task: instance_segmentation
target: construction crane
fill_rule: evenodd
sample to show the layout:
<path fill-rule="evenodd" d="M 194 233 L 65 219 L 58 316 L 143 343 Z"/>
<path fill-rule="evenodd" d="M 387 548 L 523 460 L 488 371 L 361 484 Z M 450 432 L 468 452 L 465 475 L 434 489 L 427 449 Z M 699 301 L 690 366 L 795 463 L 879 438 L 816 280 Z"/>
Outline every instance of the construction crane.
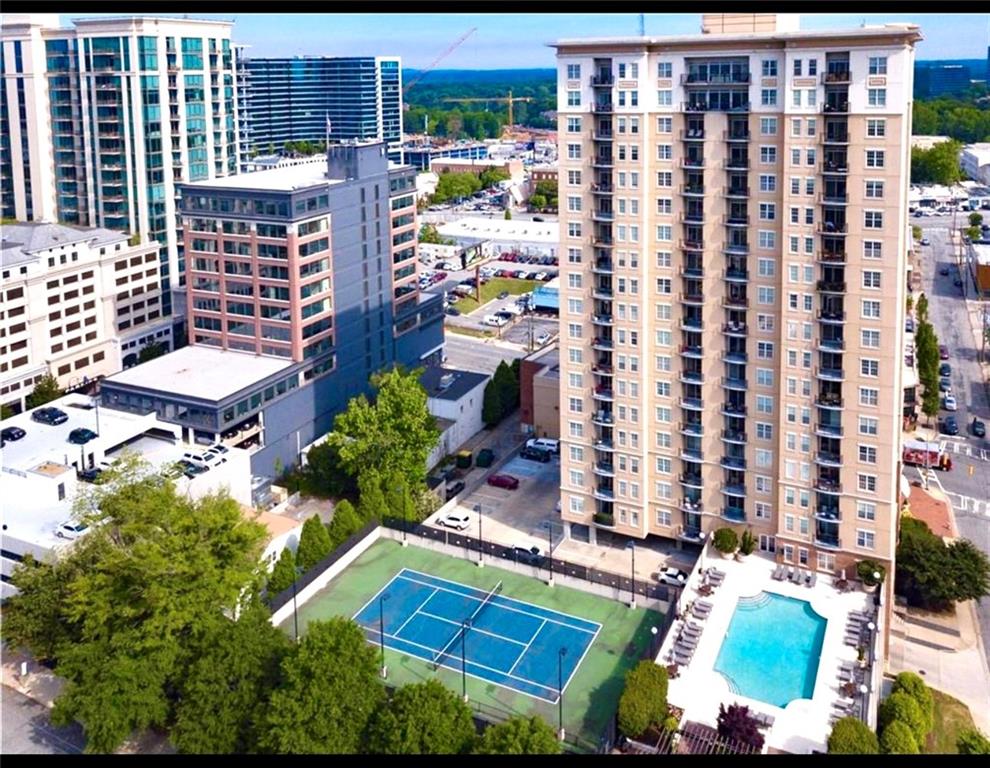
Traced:
<path fill-rule="evenodd" d="M 444 59 L 455 50 L 472 34 L 478 30 L 475 26 L 464 33 L 442 53 L 426 67 L 418 72 L 403 88 L 403 96 L 426 75 L 430 72 Z"/>
<path fill-rule="evenodd" d="M 508 97 L 475 98 L 445 98 L 443 102 L 488 102 L 507 103 L 508 107 L 508 124 L 505 128 L 506 132 L 510 132 L 514 124 L 513 113 L 513 104 L 516 102 L 531 102 L 535 99 L 531 97 L 513 97 L 512 91 L 508 91 Z"/>

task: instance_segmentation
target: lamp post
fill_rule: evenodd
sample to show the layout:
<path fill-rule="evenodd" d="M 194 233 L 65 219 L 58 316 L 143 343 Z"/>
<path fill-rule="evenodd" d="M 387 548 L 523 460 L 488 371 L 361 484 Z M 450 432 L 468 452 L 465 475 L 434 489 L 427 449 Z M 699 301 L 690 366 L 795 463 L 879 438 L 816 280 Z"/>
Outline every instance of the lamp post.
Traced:
<path fill-rule="evenodd" d="M 630 541 L 627 545 L 631 552 L 631 583 L 630 587 L 631 593 L 630 608 L 636 608 L 635 570 L 635 541 Z"/>
<path fill-rule="evenodd" d="M 470 624 L 469 620 L 465 620 L 462 622 L 461 633 L 461 645 L 462 667 L 462 697 L 464 702 L 468 703 L 468 696 L 466 690 L 466 632 Z"/>
<path fill-rule="evenodd" d="M 652 659 L 656 654 L 656 643 L 658 635 L 658 627 L 654 626 L 650 630 L 651 634 L 650 649 L 650 655 Z"/>
<path fill-rule="evenodd" d="M 408 546 L 407 535 L 408 520 L 406 500 L 405 499 L 403 486 L 399 485 L 396 489 L 398 496 L 398 501 L 401 506 L 402 522 L 402 540 L 401 545 L 404 547 Z"/>
<path fill-rule="evenodd" d="M 553 542 L 552 527 L 553 523 L 552 519 L 548 521 L 548 565 L 549 571 L 548 586 L 554 586 L 553 555 L 552 556 L 553 548 Z"/>
<path fill-rule="evenodd" d="M 384 611 L 383 609 L 384 601 L 391 597 L 387 594 L 383 594 L 379 600 L 380 626 L 381 667 L 381 675 L 383 679 L 387 678 L 387 668 L 385 658 L 384 627 Z"/>
<path fill-rule="evenodd" d="M 297 604 L 297 582 L 299 573 L 299 569 L 297 566 L 294 570 L 293 589 L 293 608 L 294 630 L 293 641 L 298 644 L 298 627 Z"/>
<path fill-rule="evenodd" d="M 479 556 L 478 567 L 483 567 L 483 534 L 482 525 L 483 521 L 482 506 L 479 504 L 474 504 L 474 511 L 478 514 L 479 529 L 478 539 L 479 543 Z"/>
<path fill-rule="evenodd" d="M 559 740 L 563 741 L 565 737 L 565 730 L 563 724 L 563 677 L 562 673 L 563 659 L 567 652 L 566 647 L 560 647 L 558 653 L 558 710 L 559 732 L 558 731 Z"/>

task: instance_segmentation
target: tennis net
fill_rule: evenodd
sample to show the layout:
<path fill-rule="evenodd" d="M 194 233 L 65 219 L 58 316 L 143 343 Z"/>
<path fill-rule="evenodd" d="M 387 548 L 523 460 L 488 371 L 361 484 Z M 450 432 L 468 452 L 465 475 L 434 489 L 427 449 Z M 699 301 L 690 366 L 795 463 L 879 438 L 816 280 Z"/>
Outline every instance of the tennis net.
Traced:
<path fill-rule="evenodd" d="M 462 628 L 456 631 L 445 646 L 433 660 L 434 670 L 439 669 L 449 650 L 459 638 L 463 629 L 463 623 L 470 625 L 490 602 L 496 594 L 500 592 L 502 588 L 503 583 L 500 579 L 486 596 L 475 610 L 462 624 Z"/>

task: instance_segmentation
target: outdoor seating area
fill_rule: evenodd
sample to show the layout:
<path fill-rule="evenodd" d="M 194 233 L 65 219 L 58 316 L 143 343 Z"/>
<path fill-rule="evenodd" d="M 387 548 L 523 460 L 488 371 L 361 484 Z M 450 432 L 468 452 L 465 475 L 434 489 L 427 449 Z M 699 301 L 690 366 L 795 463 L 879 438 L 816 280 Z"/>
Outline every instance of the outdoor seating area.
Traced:
<path fill-rule="evenodd" d="M 817 582 L 817 573 L 806 569 L 795 568 L 780 564 L 774 571 L 771 578 L 777 581 L 788 581 L 796 585 L 802 585 L 810 588 L 814 588 Z"/>
<path fill-rule="evenodd" d="M 676 629 L 676 639 L 668 655 L 668 661 L 674 661 L 667 669 L 675 677 L 679 676 L 679 666 L 687 666 L 691 661 L 698 646 L 703 630 L 702 625 L 679 615 L 677 619 L 681 622 Z M 710 614 L 715 605 L 700 596 L 710 596 L 724 581 L 726 573 L 712 566 L 703 572 L 702 582 L 697 589 L 698 596 L 690 605 L 688 609 L 693 618 L 703 622 Z"/>

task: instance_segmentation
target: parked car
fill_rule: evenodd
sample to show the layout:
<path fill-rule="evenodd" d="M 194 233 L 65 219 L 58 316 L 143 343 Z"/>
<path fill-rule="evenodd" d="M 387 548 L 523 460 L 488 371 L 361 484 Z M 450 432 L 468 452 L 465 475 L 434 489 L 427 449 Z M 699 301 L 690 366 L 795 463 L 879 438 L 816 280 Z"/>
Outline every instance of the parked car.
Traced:
<path fill-rule="evenodd" d="M 944 376 L 939 379 L 939 390 L 944 393 L 951 391 L 951 378 Z"/>
<path fill-rule="evenodd" d="M 550 438 L 532 438 L 526 441 L 526 447 L 538 447 L 549 451 L 555 454 L 559 454 L 559 440 Z"/>
<path fill-rule="evenodd" d="M 178 470 L 185 476 L 191 479 L 210 470 L 210 467 L 206 465 L 198 464 L 188 460 L 183 459 L 178 462 Z"/>
<path fill-rule="evenodd" d="M 982 438 L 986 436 L 986 427 L 984 422 L 974 417 L 974 418 L 971 424 L 971 432 L 974 436 Z"/>
<path fill-rule="evenodd" d="M 940 360 L 949 360 L 949 354 L 947 346 L 943 344 L 944 345 L 939 345 L 939 354 Z"/>
<path fill-rule="evenodd" d="M 94 431 L 86 428 L 76 428 L 71 431 L 68 438 L 68 441 L 73 444 L 80 445 L 84 445 L 98 436 Z"/>
<path fill-rule="evenodd" d="M 945 394 L 943 406 L 945 410 L 950 411 L 957 411 L 957 402 L 955 398 L 952 394 Z"/>
<path fill-rule="evenodd" d="M 192 464 L 203 467 L 208 467 L 220 463 L 220 456 L 216 453 L 208 450 L 199 452 L 187 452 L 183 454 L 183 459 Z"/>
<path fill-rule="evenodd" d="M 940 430 L 943 434 L 952 435 L 957 435 L 959 431 L 958 428 L 958 422 L 954 416 L 949 416 L 942 420 L 940 426 Z"/>
<path fill-rule="evenodd" d="M 507 322 L 511 321 L 516 314 L 506 310 L 501 310 L 494 313 L 495 317 L 503 319 Z"/>
<path fill-rule="evenodd" d="M 102 474 L 104 470 L 98 466 L 78 472 L 77 475 L 78 479 L 86 482 L 93 483 L 98 482 L 99 478 Z"/>
<path fill-rule="evenodd" d="M 446 316 L 458 316 L 462 313 L 459 310 L 453 307 L 448 307 L 445 311 Z"/>
<path fill-rule="evenodd" d="M 542 217 L 536 216 L 533 216 L 532 219 L 533 222 L 543 222 L 546 220 Z"/>
<path fill-rule="evenodd" d="M 931 241 L 927 238 L 922 238 L 921 242 L 919 243 L 923 246 L 929 246 Z"/>
<path fill-rule="evenodd" d="M 492 449 L 486 448 L 480 450 L 477 455 L 475 464 L 479 467 L 484 468 L 490 467 L 494 461 L 495 457 L 495 453 Z"/>
<path fill-rule="evenodd" d="M 0 439 L 3 443 L 16 441 L 21 439 L 26 436 L 26 431 L 18 427 L 13 426 L 5 428 L 0 431 Z"/>
<path fill-rule="evenodd" d="M 463 530 L 469 527 L 471 522 L 470 516 L 469 512 L 456 510 L 449 513 L 441 519 L 437 520 L 437 524 L 441 526 L 452 528 L 459 530 Z"/>
<path fill-rule="evenodd" d="M 68 421 L 68 415 L 63 411 L 54 407 L 46 407 L 38 409 L 32 413 L 32 419 L 41 423 L 52 425 L 59 425 Z"/>
<path fill-rule="evenodd" d="M 947 377 L 947 376 L 951 376 L 952 369 L 950 363 L 941 363 L 939 367 L 939 375 Z"/>
<path fill-rule="evenodd" d="M 905 331 L 912 334 L 915 330 L 915 324 L 913 318 L 907 317 L 905 321 Z"/>
<path fill-rule="evenodd" d="M 552 339 L 550 332 L 544 331 L 537 336 L 535 340 L 538 345 L 544 345 L 548 343 Z"/>
<path fill-rule="evenodd" d="M 537 273 L 534 279 L 538 280 L 539 281 L 543 281 L 547 278 L 548 274 L 546 271 L 542 271 Z"/>
<path fill-rule="evenodd" d="M 668 567 L 657 573 L 657 578 L 661 583 L 670 585 L 683 587 L 687 582 L 688 574 L 683 571 L 673 567 Z"/>
<path fill-rule="evenodd" d="M 465 489 L 465 482 L 459 480 L 447 485 L 445 491 L 445 500 L 450 501 L 454 497 Z"/>
<path fill-rule="evenodd" d="M 492 486 L 511 490 L 516 490 L 519 486 L 519 480 L 515 476 L 504 474 L 493 474 L 487 478 L 487 484 Z"/>
<path fill-rule="evenodd" d="M 67 521 L 58 526 L 55 533 L 57 537 L 68 540 L 74 540 L 78 538 L 88 530 L 89 526 L 80 522 L 74 521 Z"/>
<path fill-rule="evenodd" d="M 528 273 L 524 270 L 519 270 L 514 273 L 514 277 L 517 279 L 526 279 Z"/>
<path fill-rule="evenodd" d="M 505 299 L 509 297 L 509 295 L 510 295 L 508 291 L 503 291 L 498 294 L 497 298 L 501 300 L 501 299 Z"/>
<path fill-rule="evenodd" d="M 496 327 L 500 327 L 505 326 L 508 322 L 508 318 L 502 317 L 497 314 L 493 314 L 491 315 L 486 315 L 483 319 L 483 324 Z"/>
<path fill-rule="evenodd" d="M 520 450 L 520 457 L 526 459 L 536 461 L 543 463 L 549 463 L 552 458 L 551 452 L 543 448 L 532 446 L 526 446 Z"/>
<path fill-rule="evenodd" d="M 517 562 L 521 562 L 533 565 L 540 565 L 543 561 L 543 557 L 542 550 L 536 546 L 529 547 L 519 546 L 515 546 L 512 550 L 513 557 Z"/>

